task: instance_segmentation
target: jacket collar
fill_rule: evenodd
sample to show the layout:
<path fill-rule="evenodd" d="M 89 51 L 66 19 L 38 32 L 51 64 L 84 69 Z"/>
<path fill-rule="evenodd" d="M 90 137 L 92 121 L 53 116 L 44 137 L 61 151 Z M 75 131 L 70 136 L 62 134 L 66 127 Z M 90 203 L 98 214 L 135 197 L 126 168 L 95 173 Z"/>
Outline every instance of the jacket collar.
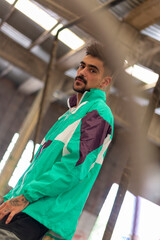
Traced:
<path fill-rule="evenodd" d="M 84 92 L 84 93 L 79 104 L 79 105 L 84 102 L 87 101 L 91 101 L 96 99 L 96 100 L 100 99 L 98 100 L 104 100 L 102 101 L 106 102 L 106 93 L 103 91 L 99 89 L 90 89 L 90 91 L 88 91 Z M 73 95 L 68 99 L 67 103 L 69 108 L 75 107 L 77 103 L 77 95 L 75 94 Z"/>

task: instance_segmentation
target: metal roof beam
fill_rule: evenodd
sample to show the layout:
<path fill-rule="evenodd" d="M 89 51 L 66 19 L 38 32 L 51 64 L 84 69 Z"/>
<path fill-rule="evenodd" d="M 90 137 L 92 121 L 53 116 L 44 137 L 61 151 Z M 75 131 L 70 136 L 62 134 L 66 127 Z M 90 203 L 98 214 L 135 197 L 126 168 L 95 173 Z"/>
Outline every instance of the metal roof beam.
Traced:
<path fill-rule="evenodd" d="M 160 1 L 158 0 L 147 0 L 135 8 L 131 11 L 129 13 L 124 19 L 124 21 L 128 23 L 134 27 L 139 30 L 141 30 L 155 23 L 160 20 Z"/>
<path fill-rule="evenodd" d="M 45 40 L 49 38 L 51 33 L 61 22 L 61 20 L 59 20 L 56 25 L 52 27 L 49 31 L 47 30 L 42 33 L 36 40 L 32 42 L 28 48 L 30 51 L 34 46 L 39 45 L 45 41 Z"/>
<path fill-rule="evenodd" d="M 15 9 L 15 6 L 18 0 L 15 0 L 13 4 L 12 4 L 8 13 L 5 17 L 1 22 L 0 25 L 0 29 L 4 23 L 8 20 L 13 13 Z"/>
<path fill-rule="evenodd" d="M 20 45 L 4 34 L 5 33 L 0 32 L 0 56 L 9 62 L 23 70 L 33 76 L 41 80 L 43 79 L 45 73 L 47 68 L 47 64 L 43 61 L 30 52 L 22 46 Z"/>

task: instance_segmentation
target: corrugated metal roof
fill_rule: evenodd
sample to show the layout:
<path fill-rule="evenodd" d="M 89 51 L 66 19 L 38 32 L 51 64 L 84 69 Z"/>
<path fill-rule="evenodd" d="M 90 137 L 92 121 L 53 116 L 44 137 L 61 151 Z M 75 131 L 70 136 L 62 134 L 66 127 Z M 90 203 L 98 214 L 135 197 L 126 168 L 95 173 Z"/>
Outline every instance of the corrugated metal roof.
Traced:
<path fill-rule="evenodd" d="M 28 48 L 30 45 L 32 41 L 32 40 L 27 37 L 23 34 L 18 31 L 14 28 L 8 24 L 6 23 L 4 23 L 1 29 L 1 31 L 5 33 L 8 36 L 21 45 L 26 48 Z M 43 50 L 40 46 L 35 46 L 35 47 L 31 49 L 32 54 L 33 53 L 40 58 L 46 62 L 50 61 L 49 60 L 49 54 Z"/>
<path fill-rule="evenodd" d="M 118 3 L 114 6 L 109 9 L 120 19 L 123 19 L 125 16 L 126 15 L 133 9 L 138 6 L 146 0 L 126 0 L 124 1 L 123 1 L 119 3 L 117 2 Z M 106 1 L 108 0 L 99 0 L 99 2 L 104 3 L 108 2 Z"/>
<path fill-rule="evenodd" d="M 11 38 L 15 41 L 17 42 L 24 47 L 27 48 L 29 47 L 32 41 L 30 40 L 32 39 L 30 39 L 23 34 L 18 31 L 10 25 L 8 23 L 4 23 L 2 26 L 1 31 Z"/>
<path fill-rule="evenodd" d="M 141 33 L 150 37 L 156 40 L 160 41 L 160 21 L 159 23 L 151 25 L 148 27 L 142 30 Z"/>
<path fill-rule="evenodd" d="M 127 0 L 116 4 L 115 6 L 110 8 L 110 11 L 117 17 L 122 20 L 129 12 L 147 0 Z M 159 41 L 160 41 L 160 22 L 157 22 L 157 23 L 150 26 L 142 30 L 141 33 Z M 102 3 L 103 3 L 107 2 L 107 0 L 98 0 Z"/>

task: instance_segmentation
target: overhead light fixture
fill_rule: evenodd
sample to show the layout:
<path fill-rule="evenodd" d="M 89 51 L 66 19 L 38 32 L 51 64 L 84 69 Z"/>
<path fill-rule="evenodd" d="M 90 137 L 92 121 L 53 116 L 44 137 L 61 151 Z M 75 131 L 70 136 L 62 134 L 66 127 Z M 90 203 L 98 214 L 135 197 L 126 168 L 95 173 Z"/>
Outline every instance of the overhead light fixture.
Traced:
<path fill-rule="evenodd" d="M 32 2 L 28 0 L 20 0 L 16 3 L 15 8 L 17 9 L 39 25 L 46 30 L 48 30 L 48 31 L 57 24 L 58 21 Z M 59 33 L 59 40 L 63 42 L 66 45 L 73 50 L 75 50 L 80 47 L 84 44 L 84 41 L 75 34 L 70 30 L 69 29 L 65 29 Z M 56 34 L 57 30 L 63 26 L 64 25 L 60 24 L 51 32 L 53 36 L 54 35 Z M 6 0 L 8 3 L 13 4 L 14 2 L 14 0 Z"/>
<path fill-rule="evenodd" d="M 18 31 L 10 25 L 6 23 L 4 23 L 1 28 L 1 31 L 11 38 L 18 43 L 24 47 L 27 48 L 29 47 L 32 41 L 26 36 Z"/>
<path fill-rule="evenodd" d="M 83 45 L 84 45 L 85 42 L 70 30 L 66 28 L 66 29 L 63 30 L 59 33 L 58 38 L 61 41 L 66 45 L 72 49 L 73 50 L 75 50 L 79 48 Z M 64 26 L 61 24 L 59 24 L 51 33 L 52 35 L 56 35 L 57 31 L 62 27 Z"/>
<path fill-rule="evenodd" d="M 64 29 L 64 30 L 60 32 L 58 38 L 65 44 L 72 49 L 75 50 L 81 47 L 84 43 L 85 42 L 81 39 L 75 34 L 70 30 L 68 29 Z"/>
<path fill-rule="evenodd" d="M 16 0 L 6 0 L 9 4 L 13 4 L 15 1 Z"/>
<path fill-rule="evenodd" d="M 152 71 L 152 70 L 142 66 L 138 65 L 134 65 L 130 67 L 129 67 L 126 69 L 125 70 L 127 73 L 135 77 L 141 81 L 142 81 L 148 84 L 156 83 L 159 77 L 159 74 L 156 73 Z"/>
<path fill-rule="evenodd" d="M 43 28 L 47 30 L 50 30 L 57 22 L 57 20 L 52 17 L 44 11 L 39 7 L 30 1 L 28 0 L 18 0 L 18 1 L 15 6 L 15 8 L 22 12 L 25 15 L 35 22 Z M 10 3 L 13 0 L 5 0 Z"/>

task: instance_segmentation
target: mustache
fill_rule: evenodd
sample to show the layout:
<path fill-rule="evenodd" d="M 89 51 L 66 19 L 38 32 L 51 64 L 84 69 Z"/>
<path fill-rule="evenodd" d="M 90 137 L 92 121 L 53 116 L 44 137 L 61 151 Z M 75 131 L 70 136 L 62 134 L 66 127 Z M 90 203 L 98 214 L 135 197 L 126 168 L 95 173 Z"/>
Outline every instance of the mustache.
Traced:
<path fill-rule="evenodd" d="M 75 80 L 80 79 L 86 84 L 87 84 L 87 80 L 85 79 L 83 75 L 78 75 L 80 76 L 76 76 Z"/>

